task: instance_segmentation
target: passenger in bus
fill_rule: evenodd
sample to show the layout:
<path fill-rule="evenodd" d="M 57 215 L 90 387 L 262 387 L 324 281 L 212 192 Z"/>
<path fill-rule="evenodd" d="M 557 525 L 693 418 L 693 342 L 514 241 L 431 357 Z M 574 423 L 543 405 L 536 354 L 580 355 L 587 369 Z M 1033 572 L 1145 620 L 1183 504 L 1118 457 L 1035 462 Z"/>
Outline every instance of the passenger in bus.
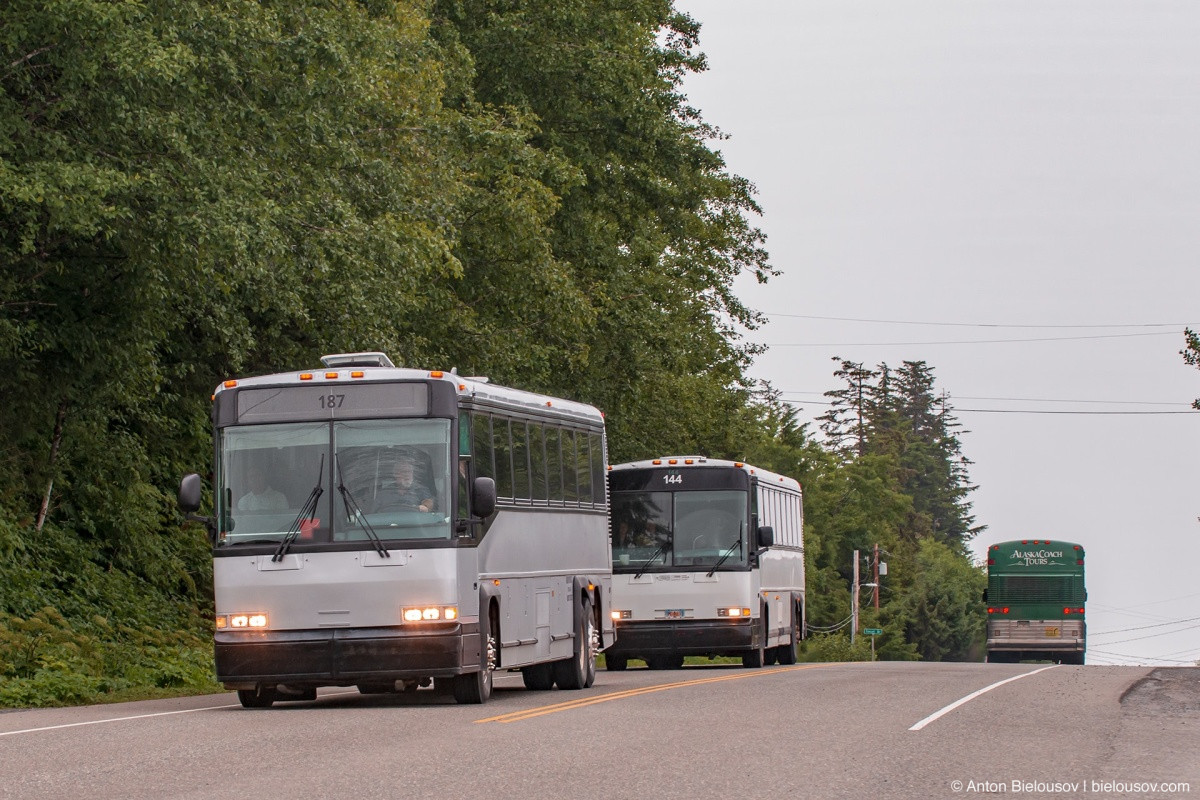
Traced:
<path fill-rule="evenodd" d="M 240 498 L 237 503 L 238 510 L 247 511 L 278 511 L 287 509 L 290 504 L 283 493 L 269 486 L 264 469 L 254 467 L 249 470 L 247 476 L 249 491 Z"/>
<path fill-rule="evenodd" d="M 416 510 L 430 512 L 436 508 L 435 492 L 417 477 L 414 460 L 405 457 L 397 460 L 393 467 L 393 483 L 382 488 L 376 500 L 375 511 Z"/>

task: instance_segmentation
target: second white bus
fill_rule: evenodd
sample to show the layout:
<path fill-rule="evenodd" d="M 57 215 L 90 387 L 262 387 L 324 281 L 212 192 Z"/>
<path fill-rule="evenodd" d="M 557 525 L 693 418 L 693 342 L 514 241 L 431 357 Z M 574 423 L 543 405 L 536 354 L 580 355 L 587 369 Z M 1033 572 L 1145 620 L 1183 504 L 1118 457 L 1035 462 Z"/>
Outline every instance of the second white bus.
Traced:
<path fill-rule="evenodd" d="M 615 644 L 604 654 L 608 670 L 624 670 L 631 658 L 643 659 L 651 669 L 680 668 L 687 656 L 740 656 L 745 667 L 796 663 L 798 643 L 806 634 L 802 489 L 796 480 L 743 463 L 693 456 L 659 458 L 612 466 L 609 471 L 613 562 L 612 613 L 616 628 Z"/>

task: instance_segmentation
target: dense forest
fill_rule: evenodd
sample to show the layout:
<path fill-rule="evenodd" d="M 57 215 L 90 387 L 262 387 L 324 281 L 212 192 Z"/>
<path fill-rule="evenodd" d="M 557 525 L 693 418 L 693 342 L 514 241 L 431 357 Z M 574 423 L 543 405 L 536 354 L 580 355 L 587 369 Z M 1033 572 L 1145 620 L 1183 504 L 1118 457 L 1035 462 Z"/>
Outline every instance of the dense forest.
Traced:
<path fill-rule="evenodd" d="M 496 382 L 586 401 L 606 411 L 612 462 L 676 452 L 742 459 L 801 479 L 806 491 L 810 624 L 809 658 L 869 658 L 862 639 L 852 651 L 845 633 L 853 552 L 880 546 L 890 566 L 879 608 L 863 611 L 884 659 L 980 658 L 982 573 L 970 564 L 970 484 L 954 411 L 927 364 L 834 364 L 830 409 L 813 431 L 767 386 L 749 379 L 756 348 L 744 337 L 764 320 L 733 293 L 735 278 L 773 276 L 751 183 L 727 170 L 717 147 L 721 137 L 681 93 L 684 76 L 705 68 L 697 23 L 663 0 L 146 0 L 10 0 L 0 23 L 0 363 L 5 379 L 0 421 L 0 705 L 28 706 L 212 689 L 210 565 L 204 530 L 181 517 L 173 499 L 180 475 L 209 469 L 209 394 L 223 378 L 313 366 L 324 352 L 383 350 L 398 364 L 489 375 Z"/>

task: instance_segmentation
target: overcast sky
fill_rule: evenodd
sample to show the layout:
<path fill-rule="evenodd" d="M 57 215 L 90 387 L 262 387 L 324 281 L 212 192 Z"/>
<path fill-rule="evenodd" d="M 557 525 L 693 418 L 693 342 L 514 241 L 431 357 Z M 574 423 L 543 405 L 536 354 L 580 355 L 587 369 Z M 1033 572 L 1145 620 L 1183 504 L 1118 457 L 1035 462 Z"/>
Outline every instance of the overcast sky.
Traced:
<path fill-rule="evenodd" d="M 1023 537 L 1077 540 L 1087 548 L 1089 663 L 1193 664 L 1200 658 L 1200 497 L 1197 459 L 1200 413 L 1181 414 L 1200 393 L 1200 372 L 1182 361 L 1183 326 L 1200 327 L 1200 63 L 1200 2 L 993 0 L 918 2 L 894 0 L 676 0 L 677 7 L 702 22 L 701 44 L 710 68 L 684 86 L 693 105 L 731 138 L 717 144 L 732 171 L 755 183 L 772 264 L 784 273 L 764 288 L 741 282 L 739 296 L 771 319 L 749 338 L 772 345 L 753 370 L 802 407 L 802 420 L 824 413 L 822 393 L 835 387 L 833 356 L 871 364 L 925 360 L 955 407 L 976 491 L 972 496 L 977 521 L 988 526 L 974 546 Z"/>

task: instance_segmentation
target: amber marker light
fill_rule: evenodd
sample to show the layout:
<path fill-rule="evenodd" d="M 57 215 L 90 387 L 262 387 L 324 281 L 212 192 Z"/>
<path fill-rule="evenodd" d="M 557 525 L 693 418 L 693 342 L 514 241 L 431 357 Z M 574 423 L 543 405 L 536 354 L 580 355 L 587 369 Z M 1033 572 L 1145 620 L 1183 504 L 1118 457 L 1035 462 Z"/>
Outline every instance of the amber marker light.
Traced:
<path fill-rule="evenodd" d="M 222 384 L 226 388 L 235 388 L 239 383 L 235 380 L 227 380 Z"/>
<path fill-rule="evenodd" d="M 442 378 L 445 374 L 441 371 L 430 371 L 430 377 L 435 378 Z"/>
<path fill-rule="evenodd" d="M 298 378 L 303 381 L 309 381 L 313 379 L 313 373 L 301 373 Z"/>
<path fill-rule="evenodd" d="M 325 372 L 325 378 L 329 380 L 335 380 L 339 378 L 339 372 Z"/>
<path fill-rule="evenodd" d="M 360 379 L 365 377 L 365 373 L 360 370 L 356 371 L 352 371 L 349 376 L 353 379 Z"/>

